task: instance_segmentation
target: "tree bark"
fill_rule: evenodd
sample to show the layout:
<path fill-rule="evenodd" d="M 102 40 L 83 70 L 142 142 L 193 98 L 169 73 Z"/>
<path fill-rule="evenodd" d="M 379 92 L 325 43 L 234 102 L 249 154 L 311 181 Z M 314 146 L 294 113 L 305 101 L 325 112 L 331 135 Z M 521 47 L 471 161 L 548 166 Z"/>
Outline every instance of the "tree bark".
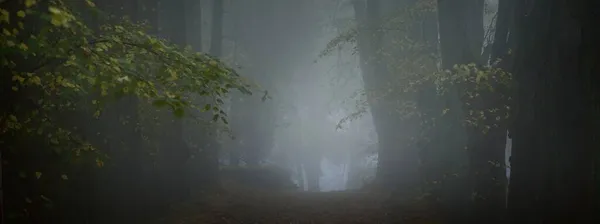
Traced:
<path fill-rule="evenodd" d="M 598 210 L 594 206 L 594 192 L 598 191 L 593 182 L 593 170 L 598 144 L 596 139 L 599 121 L 592 108 L 598 105 L 597 90 L 592 89 L 599 84 L 598 76 L 600 61 L 597 55 L 600 49 L 597 42 L 600 29 L 597 25 L 598 15 L 595 11 L 598 7 L 598 1 L 570 1 L 552 0 L 550 1 L 519 1 L 516 6 L 517 44 L 515 50 L 515 76 L 519 86 L 517 93 L 517 110 L 511 165 L 512 170 L 509 191 L 508 205 L 511 221 L 534 223 L 594 223 Z"/>
<path fill-rule="evenodd" d="M 222 55 L 222 51 L 223 21 L 223 0 L 214 0 L 213 3 L 212 17 L 211 36 L 211 40 L 210 53 L 214 56 L 218 57 Z"/>
<path fill-rule="evenodd" d="M 183 200 L 190 193 L 190 189 L 187 183 L 186 167 L 186 163 L 190 155 L 190 150 L 183 138 L 183 119 L 174 117 L 170 113 L 166 115 L 165 130 L 166 132 L 160 140 L 160 153 L 163 164 L 162 177 L 162 186 L 168 203 L 178 202 Z M 185 9 L 186 9 L 185 0 L 173 0 L 160 5 L 160 9 L 165 10 L 161 13 L 164 18 L 158 17 L 162 27 L 159 31 L 161 34 L 173 43 L 183 47 L 187 46 L 186 29 L 187 31 Z"/>
<path fill-rule="evenodd" d="M 467 117 L 472 112 L 484 111 L 486 118 L 475 125 L 467 124 L 467 143 L 466 147 L 469 159 L 469 170 L 466 177 L 460 178 L 458 185 L 462 185 L 461 195 L 448 204 L 452 206 L 459 204 L 465 209 L 460 211 L 462 217 L 457 216 L 456 211 L 448 211 L 456 223 L 460 220 L 467 221 L 467 214 L 471 214 L 470 222 L 502 222 L 505 194 L 505 184 L 504 157 L 506 125 L 499 123 L 495 118 L 503 114 L 490 114 L 490 109 L 499 108 L 505 108 L 504 92 L 499 88 L 493 93 L 481 93 L 480 97 L 473 98 L 458 90 L 474 90 L 476 83 L 465 82 L 453 90 L 461 96 L 463 110 Z M 484 40 L 483 19 L 484 0 L 470 1 L 465 0 L 459 1 L 438 0 L 439 12 L 440 40 L 442 52 L 442 63 L 444 68 L 452 70 L 453 66 L 473 63 L 480 68 L 488 61 L 481 56 L 481 48 Z M 484 131 L 480 127 L 490 127 L 489 131 Z M 503 33 L 501 29 L 499 35 Z M 496 50 L 500 49 L 497 45 Z"/>
<path fill-rule="evenodd" d="M 191 45 L 193 50 L 197 52 L 203 52 L 203 17 L 202 19 L 203 13 L 203 0 L 187 0 L 187 9 L 186 14 L 189 15 L 187 19 L 189 30 L 188 37 L 190 45 Z"/>
<path fill-rule="evenodd" d="M 386 86 L 393 79 L 381 55 L 377 52 L 381 49 L 388 39 L 396 37 L 389 36 L 385 39 L 386 35 L 382 29 L 383 17 L 393 13 L 388 10 L 382 12 L 383 8 L 395 10 L 400 5 L 409 6 L 413 1 L 392 2 L 376 0 L 370 0 L 364 1 L 356 0 L 352 2 L 357 22 L 359 24 L 357 42 L 364 85 L 364 89 L 368 92 L 367 96 L 379 142 L 379 157 L 376 182 L 379 187 L 404 193 L 414 192 L 419 183 L 418 160 L 417 148 L 410 139 L 416 135 L 417 120 L 412 118 L 401 120 L 392 103 L 402 99 L 387 93 L 382 99 L 376 99 L 373 93 L 384 93 L 387 88 L 394 88 Z M 402 52 L 394 52 L 394 54 L 402 54 Z M 411 96 L 401 96 L 407 99 Z"/>

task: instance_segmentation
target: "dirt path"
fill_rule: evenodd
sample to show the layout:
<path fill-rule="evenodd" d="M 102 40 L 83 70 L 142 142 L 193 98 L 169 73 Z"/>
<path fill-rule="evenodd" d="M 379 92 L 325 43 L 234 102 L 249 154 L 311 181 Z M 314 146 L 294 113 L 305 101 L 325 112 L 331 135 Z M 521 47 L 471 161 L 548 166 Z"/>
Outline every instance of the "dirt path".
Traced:
<path fill-rule="evenodd" d="M 311 224 L 382 223 L 437 223 L 429 219 L 423 209 L 418 206 L 403 205 L 403 208 L 389 209 L 384 208 L 391 203 L 384 196 L 367 193 L 353 192 L 330 192 L 322 193 L 288 192 L 269 193 L 265 192 L 244 193 L 230 194 L 212 197 L 204 203 L 189 203 L 180 207 L 172 214 L 167 223 L 172 224 L 210 224 L 214 223 L 233 224 Z"/>

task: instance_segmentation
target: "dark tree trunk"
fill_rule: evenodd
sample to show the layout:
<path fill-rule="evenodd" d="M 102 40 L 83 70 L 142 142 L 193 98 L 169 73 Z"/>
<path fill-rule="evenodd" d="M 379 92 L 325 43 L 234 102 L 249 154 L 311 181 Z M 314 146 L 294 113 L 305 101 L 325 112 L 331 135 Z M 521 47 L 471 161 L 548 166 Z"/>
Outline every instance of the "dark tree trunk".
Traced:
<path fill-rule="evenodd" d="M 216 190 L 219 186 L 219 153 L 221 146 L 217 140 L 218 136 L 218 131 L 217 123 L 212 121 L 212 110 L 205 112 L 201 115 L 202 119 L 210 122 L 201 135 L 199 157 L 197 163 L 199 162 L 197 170 L 199 177 L 194 177 L 199 179 L 199 190 L 211 191 Z M 210 54 L 214 57 L 222 57 L 223 55 L 222 43 L 223 29 L 223 10 L 224 12 L 223 0 L 214 0 L 212 6 L 211 36 L 210 41 Z M 204 103 L 210 104 L 209 99 L 201 99 L 208 101 Z M 195 17 L 200 15 L 190 15 L 190 17 Z"/>
<path fill-rule="evenodd" d="M 189 31 L 188 37 L 190 41 L 189 42 L 193 50 L 197 52 L 202 52 L 204 48 L 203 47 L 203 17 L 202 19 L 203 13 L 203 0 L 187 0 L 188 4 L 186 14 L 189 15 L 187 19 L 188 23 Z"/>
<path fill-rule="evenodd" d="M 210 52 L 213 56 L 217 56 L 217 57 L 222 55 L 222 45 L 223 39 L 222 41 L 223 31 L 223 14 L 224 10 L 223 5 L 223 0 L 214 0 L 213 3 L 212 17 L 211 36 L 211 41 Z"/>
<path fill-rule="evenodd" d="M 468 117 L 472 112 L 484 111 L 486 118 L 475 125 L 467 124 L 467 151 L 469 159 L 469 170 L 466 178 L 460 178 L 458 184 L 463 186 L 455 188 L 461 192 L 449 205 L 454 206 L 460 205 L 463 209 L 459 211 L 453 209 L 448 211 L 455 222 L 462 221 L 468 221 L 465 218 L 471 214 L 473 215 L 471 222 L 502 222 L 505 195 L 504 166 L 504 155 L 506 126 L 498 123 L 495 119 L 498 115 L 488 113 L 489 109 L 500 108 L 506 108 L 501 93 L 486 93 L 477 98 L 472 97 L 458 89 L 475 90 L 475 83 L 466 82 L 452 91 L 457 91 L 462 101 L 462 109 Z M 483 66 L 488 61 L 480 55 L 484 35 L 483 24 L 483 0 L 471 1 L 464 0 L 458 1 L 438 0 L 439 12 L 440 40 L 442 52 L 442 61 L 444 69 L 451 69 L 456 65 L 464 65 L 472 63 L 479 67 Z M 487 130 L 480 128 L 486 126 L 491 128 Z"/>
<path fill-rule="evenodd" d="M 280 16 L 279 13 L 287 12 L 290 4 L 306 4 L 305 1 L 292 1 L 270 0 L 271 1 L 252 2 L 238 1 L 235 6 L 239 11 L 238 15 L 240 29 L 236 38 L 251 56 L 247 65 L 242 65 L 241 72 L 257 83 L 271 94 L 281 88 L 280 80 L 290 75 L 288 58 L 281 55 L 293 55 L 296 50 L 295 43 L 306 40 L 306 36 L 302 36 L 305 32 L 293 37 L 289 33 L 303 31 L 306 22 L 300 20 L 307 18 L 300 13 L 295 16 Z M 239 94 L 232 96 L 231 117 L 231 125 L 233 134 L 236 138 L 236 146 L 233 146 L 231 157 L 242 156 L 247 165 L 258 165 L 272 147 L 275 130 L 274 114 L 276 108 L 272 100 L 262 100 L 263 92 L 252 96 L 247 96 Z M 299 7 L 289 13 L 306 12 Z M 235 163 L 236 159 L 232 157 L 231 161 Z M 281 33 L 287 34 L 278 36 Z"/>
<path fill-rule="evenodd" d="M 497 17 L 496 21 L 494 37 L 494 41 L 492 46 L 491 59 L 493 64 L 497 59 L 503 59 L 509 55 L 509 52 L 512 46 L 511 43 L 514 43 L 514 38 L 510 38 L 514 27 L 514 12 L 515 0 L 499 0 L 498 7 Z"/>
<path fill-rule="evenodd" d="M 164 195 L 168 203 L 179 202 L 189 195 L 190 190 L 186 180 L 186 163 L 189 158 L 190 152 L 189 148 L 183 139 L 183 119 L 174 117 L 170 114 L 165 114 L 166 118 L 163 138 L 160 141 L 160 153 L 163 166 L 161 170 L 161 176 Z M 186 17 L 185 13 L 186 9 L 185 0 L 173 0 L 160 5 L 159 9 L 164 10 L 161 14 L 166 18 L 158 18 L 161 25 L 160 34 L 173 43 L 183 47 L 187 46 L 186 29 Z"/>
<path fill-rule="evenodd" d="M 403 120 L 396 111 L 391 102 L 403 100 L 390 94 L 382 99 L 375 99 L 372 94 L 367 94 L 379 143 L 379 157 L 376 182 L 379 187 L 404 193 L 414 192 L 420 182 L 418 168 L 418 149 L 410 138 L 415 137 L 418 120 L 413 118 Z M 356 20 L 359 25 L 357 39 L 363 79 L 365 84 L 364 89 L 368 92 L 382 93 L 381 89 L 386 89 L 393 78 L 388 70 L 387 65 L 378 51 L 388 42 L 383 41 L 386 36 L 381 28 L 383 22 L 382 17 L 391 15 L 401 6 L 406 7 L 411 6 L 412 0 L 400 1 L 387 1 L 373 0 L 361 1 L 352 1 Z M 407 99 L 412 96 L 400 96 Z M 394 52 L 393 54 L 400 54 L 404 52 Z M 397 37 L 387 36 L 392 39 Z"/>
<path fill-rule="evenodd" d="M 320 162 L 319 158 L 309 158 L 305 159 L 303 164 L 303 168 L 305 175 L 305 177 L 304 182 L 305 182 L 307 186 L 307 190 L 312 192 L 316 192 L 320 191 L 321 166 Z"/>
<path fill-rule="evenodd" d="M 597 154 L 597 141 L 598 119 L 593 107 L 597 105 L 598 99 L 593 97 L 597 96 L 598 76 L 600 61 L 597 54 L 600 50 L 600 46 L 597 41 L 599 37 L 598 14 L 594 11 L 599 8 L 598 1 L 572 1 L 551 0 L 547 1 L 520 1 L 516 6 L 516 16 L 517 40 L 514 73 L 519 86 L 517 93 L 517 115 L 515 119 L 508 204 L 511 222 L 534 223 L 594 223 L 593 217 L 598 211 L 593 207 L 595 198 L 593 196 L 598 190 L 593 181 L 594 158 Z"/>

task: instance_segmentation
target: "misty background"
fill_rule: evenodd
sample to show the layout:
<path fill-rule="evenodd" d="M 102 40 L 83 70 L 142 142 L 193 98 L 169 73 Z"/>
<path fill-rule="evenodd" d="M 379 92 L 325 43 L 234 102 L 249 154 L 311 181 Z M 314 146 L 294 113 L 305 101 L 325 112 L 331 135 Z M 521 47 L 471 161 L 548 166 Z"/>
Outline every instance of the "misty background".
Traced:
<path fill-rule="evenodd" d="M 472 223 L 563 222 L 588 223 L 599 219 L 600 198 L 598 92 L 598 46 L 597 4 L 590 0 L 577 1 L 491 0 L 27 0 L 0 0 L 0 62 L 2 66 L 0 96 L 6 107 L 0 110 L 0 224 L 9 223 Z"/>

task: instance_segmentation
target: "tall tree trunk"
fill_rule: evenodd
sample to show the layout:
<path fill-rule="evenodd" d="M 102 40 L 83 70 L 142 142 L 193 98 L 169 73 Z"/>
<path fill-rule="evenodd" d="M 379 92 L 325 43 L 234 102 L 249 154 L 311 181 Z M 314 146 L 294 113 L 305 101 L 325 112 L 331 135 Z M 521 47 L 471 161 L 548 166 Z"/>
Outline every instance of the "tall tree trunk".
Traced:
<path fill-rule="evenodd" d="M 286 21 L 276 17 L 277 10 L 282 5 L 281 1 L 269 1 L 256 2 L 238 2 L 235 7 L 240 11 L 238 19 L 242 20 L 240 35 L 236 37 L 251 56 L 249 64 L 242 67 L 241 72 L 250 77 L 263 88 L 271 92 L 276 88 L 275 75 L 281 72 L 285 63 L 277 52 L 286 48 L 288 39 L 284 37 L 276 38 L 278 32 L 285 33 L 277 24 Z M 233 134 L 236 138 L 236 143 L 232 151 L 231 157 L 243 156 L 245 164 L 255 166 L 259 164 L 272 145 L 275 126 L 269 121 L 275 111 L 270 100 L 261 101 L 262 94 L 249 96 L 237 94 L 232 96 L 231 117 L 231 125 Z M 236 162 L 235 158 L 230 161 Z"/>
<path fill-rule="evenodd" d="M 108 137 L 111 144 L 107 148 L 116 165 L 101 171 L 90 169 L 79 170 L 81 178 L 77 178 L 73 182 L 74 189 L 72 191 L 81 196 L 74 196 L 81 201 L 73 200 L 72 202 L 78 216 L 85 216 L 85 220 L 90 221 L 94 219 L 129 222 L 136 222 L 147 216 L 149 209 L 147 200 L 150 192 L 146 191 L 148 176 L 143 169 L 145 155 L 139 125 L 139 101 L 136 97 L 126 95 L 105 107 L 99 124 L 108 131 L 102 134 L 104 138 Z M 119 18 L 126 18 L 134 23 L 148 18 L 149 14 L 142 9 L 145 2 L 136 0 L 118 1 L 102 1 L 97 5 L 104 12 Z M 109 187 L 97 189 L 89 187 L 92 181 L 99 182 L 105 180 L 122 183 L 123 186 L 113 188 Z M 107 207 L 93 200 L 106 200 L 106 198 L 116 201 L 119 206 L 111 205 L 106 212 Z M 77 7 L 85 8 L 82 1 Z M 88 121 L 79 119 L 79 123 Z M 99 26 L 92 21 L 92 26 Z M 121 211 L 128 215 L 120 215 Z M 115 131 L 114 127 L 121 127 Z M 83 131 L 89 127 L 83 127 Z"/>
<path fill-rule="evenodd" d="M 216 57 L 222 56 L 222 45 L 223 39 L 222 41 L 223 31 L 223 15 L 224 11 L 223 0 L 213 0 L 212 20 L 211 33 L 211 38 L 210 53 L 214 56 L 218 56 Z"/>
<path fill-rule="evenodd" d="M 206 130 L 208 132 L 203 134 L 203 140 L 201 150 L 201 160 L 204 164 L 201 166 L 203 170 L 201 171 L 204 183 L 203 189 L 204 188 L 208 190 L 213 190 L 217 188 L 219 184 L 219 153 L 221 144 L 217 141 L 218 135 L 218 128 L 216 122 L 212 122 Z M 210 50 L 210 54 L 215 57 L 222 57 L 223 55 L 222 43 L 223 29 L 223 10 L 224 12 L 223 0 L 214 0 L 213 2 L 211 27 Z M 210 121 L 212 118 L 211 110 L 204 114 L 204 119 Z"/>
<path fill-rule="evenodd" d="M 189 42 L 193 50 L 197 52 L 203 52 L 203 17 L 202 19 L 203 13 L 203 0 L 187 0 L 187 9 L 186 14 L 190 16 L 187 17 L 188 36 Z"/>
<path fill-rule="evenodd" d="M 2 151 L 0 151 L 0 220 L 0 224 L 5 224 L 5 218 L 4 211 L 5 213 L 4 200 L 4 192 L 2 179 L 3 177 L 3 168 L 2 170 L 3 162 L 2 163 L 1 161 L 4 161 L 2 157 Z"/>
<path fill-rule="evenodd" d="M 160 152 L 163 161 L 162 182 L 163 189 L 168 203 L 176 202 L 180 201 L 189 194 L 189 187 L 186 180 L 186 163 L 189 157 L 190 151 L 187 145 L 183 139 L 183 119 L 177 118 L 168 113 L 166 123 L 165 133 L 160 141 Z M 173 0 L 160 5 L 160 9 L 165 10 L 161 13 L 164 18 L 159 18 L 159 22 L 162 23 L 160 33 L 173 43 L 183 47 L 187 45 L 186 30 L 186 10 L 185 0 Z"/>
<path fill-rule="evenodd" d="M 402 96 L 400 100 L 395 94 L 389 94 L 381 99 L 375 99 L 371 93 L 382 94 L 382 89 L 394 88 L 386 85 L 393 82 L 386 63 L 378 52 L 389 38 L 394 39 L 394 36 L 386 36 L 381 28 L 383 23 L 382 16 L 390 16 L 391 12 L 382 11 L 383 8 L 395 10 L 401 7 L 409 7 L 414 1 L 410 0 L 402 1 L 393 1 L 369 0 L 365 1 L 355 0 L 353 4 L 356 20 L 359 25 L 358 36 L 358 45 L 364 88 L 368 93 L 368 100 L 379 141 L 379 159 L 377 171 L 377 182 L 380 187 L 396 190 L 403 193 L 413 192 L 417 188 L 420 181 L 418 171 L 418 151 L 411 139 L 416 136 L 418 124 L 417 119 L 411 118 L 402 120 L 396 110 L 394 102 L 411 98 L 413 96 Z M 393 52 L 393 54 L 402 54 L 402 52 Z"/>
<path fill-rule="evenodd" d="M 509 55 L 509 51 L 512 47 L 511 43 L 514 43 L 514 38 L 509 38 L 512 33 L 514 26 L 514 14 L 515 0 L 499 0 L 497 16 L 494 35 L 494 40 L 492 48 L 491 57 L 492 63 L 497 59 L 503 59 Z"/>
<path fill-rule="evenodd" d="M 600 84 L 598 77 L 600 61 L 597 54 L 600 50 L 598 41 L 600 31 L 597 25 L 598 15 L 595 11 L 599 6 L 597 1 L 572 1 L 550 0 L 548 1 L 519 1 L 516 6 L 517 44 L 515 50 L 515 76 L 518 83 L 517 100 L 517 115 L 515 119 L 508 204 L 511 222 L 534 223 L 594 223 L 593 217 L 598 211 L 593 208 L 593 193 L 598 191 L 593 182 L 594 157 L 598 150 L 597 140 L 598 119 L 593 106 L 598 106 L 597 90 L 593 90 Z"/>
<path fill-rule="evenodd" d="M 503 166 L 496 166 L 497 163 L 503 164 L 504 158 L 505 135 L 506 131 L 505 127 L 493 128 L 486 134 L 480 129 L 480 125 L 488 125 L 486 119 L 485 124 L 467 125 L 467 143 L 466 147 L 469 160 L 469 170 L 466 176 L 459 177 L 453 189 L 457 191 L 447 205 L 452 206 L 460 205 L 462 209 L 458 212 L 448 206 L 449 218 L 453 222 L 465 222 L 468 213 L 473 214 L 476 222 L 500 222 L 501 213 L 504 206 L 504 185 L 495 182 L 504 176 Z M 483 66 L 487 60 L 481 57 L 481 49 L 484 39 L 483 15 L 484 1 L 480 0 L 473 1 L 465 0 L 456 1 L 438 0 L 439 16 L 440 38 L 443 68 L 451 70 L 455 65 L 464 65 L 472 63 L 479 67 Z M 470 102 L 471 98 L 464 98 L 465 94 L 458 89 L 475 89 L 471 83 L 465 82 L 459 88 L 451 87 L 451 95 L 458 94 L 462 101 L 462 109 L 468 117 L 472 111 L 478 112 L 480 110 L 487 111 L 488 107 L 493 108 L 499 105 L 485 105 L 484 99 L 478 98 L 474 102 Z M 470 205 L 471 196 L 473 200 L 474 206 Z M 497 100 L 485 99 L 487 101 L 497 102 Z"/>

